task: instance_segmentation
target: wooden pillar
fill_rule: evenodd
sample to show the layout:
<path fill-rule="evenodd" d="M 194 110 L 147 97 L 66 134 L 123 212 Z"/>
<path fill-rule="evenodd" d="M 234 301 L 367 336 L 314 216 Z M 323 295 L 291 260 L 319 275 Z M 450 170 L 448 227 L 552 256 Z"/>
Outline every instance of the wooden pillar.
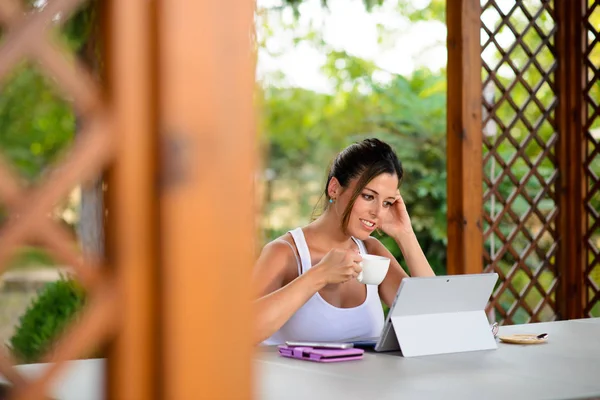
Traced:
<path fill-rule="evenodd" d="M 586 0 L 556 1 L 557 41 L 557 82 L 558 104 L 556 114 L 559 130 L 557 149 L 560 174 L 557 188 L 560 214 L 558 221 L 558 231 L 561 242 L 558 249 L 559 287 L 557 293 L 558 315 L 562 320 L 583 317 L 583 285 L 585 262 L 583 251 L 583 238 L 585 226 L 583 203 L 583 191 L 585 186 L 583 171 L 584 134 L 582 124 L 584 110 L 582 91 L 585 83 L 584 78 L 583 49 L 584 43 L 583 16 Z"/>
<path fill-rule="evenodd" d="M 256 233 L 254 223 L 255 132 L 252 101 L 254 86 L 254 60 L 252 34 L 254 2 L 244 0 L 195 1 L 161 0 L 159 10 L 159 104 L 162 163 L 160 204 L 161 216 L 161 351 L 162 399 L 208 398 L 213 399 L 242 399 L 251 397 L 251 367 L 252 343 L 250 278 L 254 255 Z"/>
<path fill-rule="evenodd" d="M 116 150 L 114 164 L 108 174 L 108 194 L 107 249 L 109 262 L 114 268 L 120 300 L 120 331 L 108 350 L 108 378 L 107 399 L 157 399 L 159 358 L 157 321 L 158 289 L 157 283 L 159 254 L 158 247 L 158 208 L 156 179 L 157 171 L 156 75 L 154 3 L 146 1 L 122 1 L 112 0 L 104 3 L 103 13 L 107 95 L 114 121 Z"/>
<path fill-rule="evenodd" d="M 447 150 L 448 236 L 448 260 L 447 270 L 449 274 L 480 273 L 483 269 L 483 188 L 482 143 L 482 88 L 481 69 L 480 20 L 481 8 L 479 0 L 447 0 L 446 6 L 448 35 L 447 40 L 448 55 Z"/>

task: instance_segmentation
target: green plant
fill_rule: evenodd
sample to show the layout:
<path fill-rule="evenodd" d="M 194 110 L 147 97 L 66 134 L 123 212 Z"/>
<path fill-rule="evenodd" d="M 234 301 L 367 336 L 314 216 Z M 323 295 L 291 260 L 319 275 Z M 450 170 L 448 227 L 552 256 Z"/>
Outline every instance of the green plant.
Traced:
<path fill-rule="evenodd" d="M 38 362 L 52 347 L 55 341 L 69 323 L 75 319 L 85 303 L 86 297 L 83 288 L 74 280 L 63 276 L 57 281 L 47 284 L 39 292 L 20 319 L 19 324 L 10 340 L 13 354 L 20 361 L 26 363 Z"/>
<path fill-rule="evenodd" d="M 326 68 L 327 74 L 336 77 L 336 92 L 331 95 L 314 92 L 306 89 L 267 87 L 260 92 L 263 97 L 263 130 L 269 146 L 267 165 L 274 173 L 276 181 L 268 186 L 266 214 L 263 230 L 266 239 L 271 240 L 293 227 L 307 222 L 321 193 L 327 167 L 337 152 L 350 143 L 369 137 L 376 137 L 389 143 L 396 151 L 406 173 L 401 191 L 408 208 L 417 238 L 436 274 L 446 274 L 447 221 L 446 190 L 446 76 L 442 73 L 433 73 L 427 70 L 419 70 L 409 77 L 394 75 L 388 83 L 377 83 L 371 78 L 373 65 L 343 52 L 330 52 Z M 387 236 L 374 235 L 379 238 L 406 269 L 405 262 L 396 243 Z M 345 87 L 343 78 L 352 83 L 360 82 L 362 89 L 357 86 Z"/>

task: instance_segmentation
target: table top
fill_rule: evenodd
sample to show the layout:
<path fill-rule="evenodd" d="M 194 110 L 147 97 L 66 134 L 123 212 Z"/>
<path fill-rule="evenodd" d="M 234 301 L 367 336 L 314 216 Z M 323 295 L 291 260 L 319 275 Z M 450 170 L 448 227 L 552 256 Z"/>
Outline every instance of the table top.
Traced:
<path fill-rule="evenodd" d="M 255 364 L 257 399 L 326 399 L 339 398 L 342 394 L 345 399 L 410 399 L 414 398 L 475 399 L 487 398 L 542 399 L 587 398 L 600 395 L 600 318 L 588 319 L 530 324 L 501 327 L 498 335 L 549 333 L 548 340 L 544 344 L 524 345 L 498 343 L 498 349 L 472 352 L 405 358 L 398 353 L 384 353 L 366 352 L 363 360 L 326 364 L 316 363 L 280 357 L 275 347 L 263 348 L 257 354 Z"/>
<path fill-rule="evenodd" d="M 335 399 L 339 398 L 368 400 L 391 399 L 497 399 L 563 399 L 600 397 L 600 318 L 500 327 L 500 335 L 513 334 L 537 334 L 545 332 L 549 334 L 547 344 L 519 345 L 499 343 L 497 350 L 405 358 L 398 353 L 366 353 L 363 360 L 328 364 L 316 363 L 280 357 L 275 347 L 263 348 L 257 351 L 255 358 L 255 399 Z M 68 361 L 51 388 L 49 395 L 62 400 L 99 400 L 104 398 L 105 359 Z M 48 364 L 31 364 L 16 367 L 25 375 L 32 378 L 40 375 L 47 368 Z M 6 382 L 1 376 L 0 382 Z"/>
<path fill-rule="evenodd" d="M 61 367 L 61 371 L 52 383 L 48 394 L 51 398 L 63 400 L 101 400 L 105 398 L 105 373 L 106 363 L 105 359 L 87 359 L 83 360 L 78 360 L 68 361 Z M 50 364 L 41 364 L 26 364 L 16 366 L 16 369 L 24 376 L 30 379 L 41 377 Z M 9 383 L 6 379 L 0 375 L 0 382 L 5 383 Z"/>

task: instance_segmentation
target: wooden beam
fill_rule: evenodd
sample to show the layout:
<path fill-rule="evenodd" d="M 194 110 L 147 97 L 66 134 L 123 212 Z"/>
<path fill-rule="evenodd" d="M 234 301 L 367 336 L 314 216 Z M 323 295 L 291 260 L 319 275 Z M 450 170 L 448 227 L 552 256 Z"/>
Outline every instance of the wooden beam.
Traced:
<path fill-rule="evenodd" d="M 254 226 L 255 131 L 252 101 L 255 82 L 252 31 L 254 5 L 252 1 L 238 0 L 205 1 L 161 0 L 159 9 L 160 85 L 160 121 L 162 141 L 161 236 L 162 291 L 161 300 L 162 351 L 161 374 L 163 382 L 161 399 L 203 398 L 239 399 L 251 397 L 251 369 L 252 341 L 250 276 L 254 258 L 256 232 Z"/>
<path fill-rule="evenodd" d="M 158 366 L 157 293 L 158 259 L 158 205 L 156 179 L 157 171 L 156 71 L 154 1 L 103 1 L 103 12 L 107 98 L 114 120 L 116 149 L 114 165 L 109 172 L 108 190 L 107 251 L 110 264 L 114 266 L 117 284 L 115 289 L 120 297 L 119 311 L 115 318 L 120 318 L 120 331 L 108 351 L 108 399 L 156 399 L 158 388 Z"/>
<path fill-rule="evenodd" d="M 447 40 L 448 55 L 447 116 L 447 175 L 448 211 L 448 245 L 447 270 L 449 274 L 480 273 L 483 269 L 483 177 L 482 154 L 482 88 L 481 69 L 480 20 L 481 8 L 479 0 L 447 0 L 446 6 L 448 35 Z"/>
<path fill-rule="evenodd" d="M 584 34 L 582 18 L 586 0 L 556 1 L 557 39 L 557 82 L 558 104 L 556 115 L 559 132 L 557 145 L 559 169 L 558 192 L 559 211 L 558 228 L 560 243 L 557 256 L 558 262 L 559 287 L 557 293 L 558 317 L 562 319 L 583 318 L 583 304 L 584 298 L 583 285 L 585 266 L 585 261 L 583 252 L 585 225 L 583 205 L 583 191 L 585 187 L 583 169 L 584 134 L 582 124 L 585 109 L 583 104 L 584 70 L 583 58 Z"/>

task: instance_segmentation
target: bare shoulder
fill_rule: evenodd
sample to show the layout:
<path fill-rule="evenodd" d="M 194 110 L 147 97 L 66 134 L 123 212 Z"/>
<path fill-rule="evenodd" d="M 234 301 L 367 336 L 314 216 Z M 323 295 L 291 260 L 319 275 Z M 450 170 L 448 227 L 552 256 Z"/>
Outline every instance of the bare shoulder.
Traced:
<path fill-rule="evenodd" d="M 285 234 L 274 240 L 266 244 L 263 248 L 260 255 L 259 259 L 267 259 L 270 261 L 274 261 L 295 260 L 294 253 L 296 250 L 294 243 L 289 234 Z"/>
<path fill-rule="evenodd" d="M 254 268 L 253 279 L 258 289 L 260 295 L 267 294 L 284 286 L 298 276 L 298 270 L 295 253 L 295 248 L 292 240 L 285 235 L 266 244 L 263 248 Z"/>

